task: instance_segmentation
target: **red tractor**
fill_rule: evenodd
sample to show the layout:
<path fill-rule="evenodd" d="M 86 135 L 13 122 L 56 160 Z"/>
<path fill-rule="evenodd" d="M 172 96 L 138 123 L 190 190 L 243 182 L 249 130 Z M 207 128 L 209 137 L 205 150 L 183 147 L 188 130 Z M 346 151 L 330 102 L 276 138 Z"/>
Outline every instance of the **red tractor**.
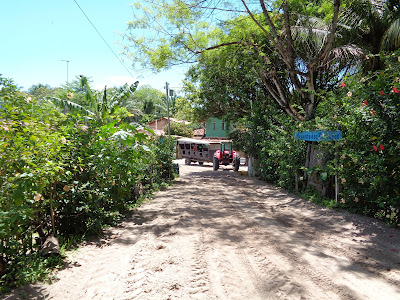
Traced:
<path fill-rule="evenodd" d="M 219 169 L 219 165 L 226 165 L 224 166 L 231 164 L 233 165 L 234 171 L 238 171 L 240 163 L 240 158 L 238 152 L 234 151 L 232 148 L 232 143 L 230 142 L 221 142 L 221 149 L 215 151 L 213 159 L 213 170 L 215 171 Z"/>

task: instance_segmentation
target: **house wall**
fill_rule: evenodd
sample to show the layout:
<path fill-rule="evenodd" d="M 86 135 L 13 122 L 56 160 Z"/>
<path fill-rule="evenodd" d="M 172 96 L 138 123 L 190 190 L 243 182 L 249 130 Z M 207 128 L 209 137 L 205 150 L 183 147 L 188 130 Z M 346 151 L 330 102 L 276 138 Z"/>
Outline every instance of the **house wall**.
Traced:
<path fill-rule="evenodd" d="M 157 122 L 157 129 L 156 127 L 156 123 L 155 121 L 148 123 L 149 128 L 154 129 L 163 130 L 166 125 L 168 124 L 168 120 L 166 119 L 159 119 Z"/>
<path fill-rule="evenodd" d="M 206 137 L 222 137 L 224 138 L 228 136 L 229 130 L 226 123 L 219 119 L 215 118 L 209 118 L 206 122 Z"/>

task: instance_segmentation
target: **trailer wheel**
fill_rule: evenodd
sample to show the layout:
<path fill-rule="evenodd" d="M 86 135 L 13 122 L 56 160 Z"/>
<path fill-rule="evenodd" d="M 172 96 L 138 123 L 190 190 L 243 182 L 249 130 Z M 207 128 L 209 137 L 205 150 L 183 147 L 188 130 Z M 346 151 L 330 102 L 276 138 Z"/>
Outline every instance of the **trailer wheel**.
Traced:
<path fill-rule="evenodd" d="M 213 170 L 215 171 L 219 169 L 219 161 L 217 157 L 214 157 L 213 160 Z"/>
<path fill-rule="evenodd" d="M 201 161 L 198 162 L 201 167 L 203 164 L 203 162 L 199 162 Z"/>
<path fill-rule="evenodd" d="M 239 169 L 240 163 L 240 159 L 238 158 L 235 159 L 234 168 L 234 170 L 236 173 Z"/>
<path fill-rule="evenodd" d="M 185 161 L 185 165 L 190 165 L 191 163 L 191 159 L 190 158 L 186 158 Z"/>

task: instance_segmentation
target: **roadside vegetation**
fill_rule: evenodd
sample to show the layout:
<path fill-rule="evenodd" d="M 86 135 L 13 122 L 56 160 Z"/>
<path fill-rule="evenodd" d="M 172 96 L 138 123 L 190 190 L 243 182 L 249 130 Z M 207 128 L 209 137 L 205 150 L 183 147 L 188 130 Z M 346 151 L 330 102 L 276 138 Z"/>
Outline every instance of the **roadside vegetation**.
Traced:
<path fill-rule="evenodd" d="M 305 197 L 329 206 L 345 208 L 350 211 L 378 218 L 396 226 L 400 226 L 400 191 L 398 187 L 400 182 L 400 92 L 400 51 L 379 57 L 386 68 L 379 71 L 344 78 L 335 91 L 328 93 L 316 111 L 316 117 L 308 122 L 299 123 L 290 118 L 286 114 L 274 112 L 265 113 L 265 109 L 259 107 L 254 109 L 253 116 L 242 118 L 237 129 L 232 135 L 238 147 L 257 158 L 256 163 L 257 176 L 292 191 L 296 190 L 296 175 L 298 180 L 300 193 Z M 305 157 L 307 150 L 307 142 L 293 139 L 294 132 L 313 130 L 341 130 L 344 138 L 335 142 L 327 142 L 313 143 L 313 149 L 320 152 L 321 165 L 311 168 L 305 168 Z M 307 174 L 323 184 L 327 190 L 325 196 L 306 184 Z M 335 174 L 338 178 L 339 190 L 339 200 L 335 202 L 334 181 Z"/>
<path fill-rule="evenodd" d="M 0 190 L 0 262 L 1 290 L 46 278 L 51 273 L 52 267 L 63 262 L 58 255 L 46 255 L 41 248 L 49 236 L 54 236 L 60 243 L 61 251 L 67 249 L 74 240 L 80 240 L 85 236 L 97 235 L 105 225 L 115 224 L 125 216 L 154 190 L 166 184 L 174 177 L 172 163 L 174 156 L 174 142 L 166 138 L 158 138 L 134 124 L 122 121 L 133 116 L 127 109 L 119 104 L 134 93 L 137 85 L 123 87 L 108 96 L 103 92 L 91 91 L 86 78 L 82 78 L 83 94 L 67 92 L 64 98 L 51 98 L 38 100 L 34 97 L 18 90 L 11 80 L 0 78 L 0 118 L 1 122 L 0 151 L 0 174 L 2 184 Z M 75 97 L 80 98 L 83 105 L 73 102 Z M 60 109 L 56 104 L 63 105 Z"/>

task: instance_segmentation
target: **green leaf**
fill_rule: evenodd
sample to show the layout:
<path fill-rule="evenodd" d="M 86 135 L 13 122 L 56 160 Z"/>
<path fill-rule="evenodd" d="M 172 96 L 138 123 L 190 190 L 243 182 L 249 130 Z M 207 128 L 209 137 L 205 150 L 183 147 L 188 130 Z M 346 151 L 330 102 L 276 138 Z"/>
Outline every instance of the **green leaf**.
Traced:
<path fill-rule="evenodd" d="M 14 191 L 11 197 L 15 200 L 15 204 L 18 206 L 21 206 L 23 202 L 24 198 L 24 188 L 21 186 L 20 186 L 15 190 Z"/>

